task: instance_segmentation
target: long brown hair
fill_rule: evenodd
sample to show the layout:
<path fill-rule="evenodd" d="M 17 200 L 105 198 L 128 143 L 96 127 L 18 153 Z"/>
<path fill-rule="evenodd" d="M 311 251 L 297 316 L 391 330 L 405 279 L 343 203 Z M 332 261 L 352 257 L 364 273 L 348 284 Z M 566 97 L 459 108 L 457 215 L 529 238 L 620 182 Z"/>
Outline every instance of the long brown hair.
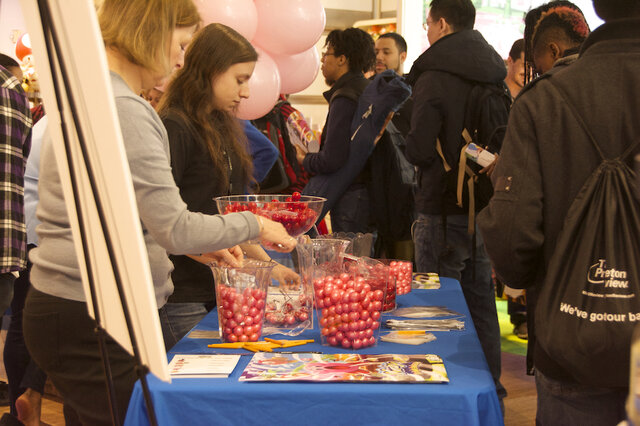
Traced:
<path fill-rule="evenodd" d="M 249 153 L 247 139 L 239 121 L 231 112 L 214 109 L 212 82 L 234 64 L 257 61 L 258 53 L 244 37 L 230 27 L 217 23 L 206 26 L 198 31 L 189 45 L 185 53 L 184 67 L 178 70 L 168 86 L 158 107 L 158 114 L 165 119 L 170 113 L 176 113 L 200 136 L 211 156 L 215 168 L 225 180 L 229 178 L 226 159 L 224 153 L 232 150 L 241 162 L 244 179 L 243 186 L 248 187 L 252 180 L 253 164 Z"/>

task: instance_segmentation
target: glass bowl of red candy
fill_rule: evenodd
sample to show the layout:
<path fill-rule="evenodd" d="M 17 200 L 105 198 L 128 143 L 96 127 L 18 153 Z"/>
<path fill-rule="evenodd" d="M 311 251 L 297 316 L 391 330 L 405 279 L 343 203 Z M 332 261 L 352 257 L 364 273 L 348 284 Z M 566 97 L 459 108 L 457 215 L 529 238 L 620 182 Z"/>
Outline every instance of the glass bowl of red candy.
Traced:
<path fill-rule="evenodd" d="M 275 195 L 271 194 L 261 195 L 242 195 L 224 196 L 215 198 L 219 213 L 224 214 L 247 211 L 257 214 L 282 224 L 290 235 L 295 238 L 309 231 L 316 221 L 326 200 L 324 197 L 308 196 L 296 192 L 291 195 Z"/>

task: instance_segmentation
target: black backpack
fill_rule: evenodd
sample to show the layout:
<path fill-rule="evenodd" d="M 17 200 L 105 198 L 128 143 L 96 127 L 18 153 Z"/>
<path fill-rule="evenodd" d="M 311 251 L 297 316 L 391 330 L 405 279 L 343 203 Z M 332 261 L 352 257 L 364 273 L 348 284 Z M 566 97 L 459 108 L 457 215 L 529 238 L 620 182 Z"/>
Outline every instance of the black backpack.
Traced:
<path fill-rule="evenodd" d="M 487 175 L 477 173 L 483 168 L 472 161 L 468 161 L 465 152 L 468 145 L 473 142 L 478 146 L 493 153 L 499 153 L 505 135 L 511 103 L 511 98 L 504 83 L 497 84 L 469 82 L 473 85 L 467 98 L 465 109 L 464 124 L 458 149 L 458 164 L 449 165 L 444 156 L 439 138 L 436 147 L 442 160 L 446 172 L 445 179 L 445 196 L 454 197 L 458 206 L 468 211 L 469 215 L 469 234 L 473 233 L 475 229 L 475 213 L 486 207 L 493 194 L 492 183 Z"/>
<path fill-rule="evenodd" d="M 619 156 L 611 159 L 605 158 L 593 135 L 576 109 L 561 89 L 551 82 L 551 87 L 558 91 L 603 161 L 586 181 L 568 210 L 537 301 L 535 316 L 535 326 L 538 343 L 549 356 L 578 382 L 591 386 L 614 387 L 627 387 L 629 382 L 629 364 L 632 330 L 640 320 L 640 203 L 633 192 L 636 185 L 634 173 L 624 161 L 639 144 L 635 142 Z"/>

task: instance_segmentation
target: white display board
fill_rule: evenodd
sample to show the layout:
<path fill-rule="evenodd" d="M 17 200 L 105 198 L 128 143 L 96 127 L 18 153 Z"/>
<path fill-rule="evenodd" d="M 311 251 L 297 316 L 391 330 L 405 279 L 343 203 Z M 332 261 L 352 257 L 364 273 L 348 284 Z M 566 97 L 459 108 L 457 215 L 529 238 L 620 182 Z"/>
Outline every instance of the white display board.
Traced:
<path fill-rule="evenodd" d="M 109 76 L 105 52 L 93 0 L 48 0 L 53 22 L 60 42 L 58 57 L 48 51 L 45 42 L 37 0 L 21 0 L 22 9 L 32 41 L 33 54 L 38 71 L 45 109 L 49 118 L 49 130 L 54 147 L 81 272 L 90 315 L 94 316 L 86 264 L 94 278 L 97 305 L 101 319 L 101 326 L 124 348 L 132 354 L 132 345 L 114 275 L 114 269 L 107 250 L 105 233 L 111 236 L 115 265 L 119 269 L 125 298 L 142 362 L 160 379 L 170 381 L 150 270 L 128 164 L 126 157 Z M 95 182 L 106 224 L 106 233 L 102 227 L 89 179 L 90 174 L 82 156 L 80 145 L 69 102 L 72 97 L 77 109 L 76 117 L 84 135 L 92 177 Z M 48 54 L 52 54 L 57 84 L 62 89 L 60 99 L 55 96 L 53 76 Z M 86 247 L 83 247 L 76 205 L 83 219 L 83 230 L 86 236 Z M 60 62 L 65 65 L 70 87 L 65 87 L 59 66 Z M 70 149 L 66 150 L 63 136 L 63 125 L 69 137 Z M 74 198 L 71 175 L 78 189 L 78 198 Z M 66 122 L 61 123 L 61 109 Z M 85 260 L 84 249 L 89 256 Z"/>

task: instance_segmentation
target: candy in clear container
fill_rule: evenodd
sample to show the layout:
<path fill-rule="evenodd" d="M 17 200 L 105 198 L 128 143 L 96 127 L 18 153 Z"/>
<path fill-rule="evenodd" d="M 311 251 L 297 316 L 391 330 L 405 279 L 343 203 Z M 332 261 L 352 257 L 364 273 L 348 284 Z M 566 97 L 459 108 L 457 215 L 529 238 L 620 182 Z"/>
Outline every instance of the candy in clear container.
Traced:
<path fill-rule="evenodd" d="M 244 259 L 241 267 L 219 266 L 211 266 L 214 275 L 220 334 L 224 342 L 235 342 L 258 341 L 262 334 L 266 302 L 267 290 L 270 280 L 270 276 L 275 263 L 248 259 Z"/>
<path fill-rule="evenodd" d="M 409 293 L 412 287 L 413 273 L 413 265 L 411 261 L 392 259 L 380 259 L 380 261 L 388 265 L 390 274 L 395 277 L 396 287 L 396 294 L 401 295 Z"/>
<path fill-rule="evenodd" d="M 387 283 L 386 275 L 380 273 L 380 267 L 385 268 L 381 263 L 369 258 L 359 258 L 346 255 L 342 273 L 327 273 L 321 270 L 316 270 L 313 277 L 313 284 L 321 334 L 322 344 L 338 347 L 357 350 L 363 348 L 374 346 L 377 340 Z"/>

